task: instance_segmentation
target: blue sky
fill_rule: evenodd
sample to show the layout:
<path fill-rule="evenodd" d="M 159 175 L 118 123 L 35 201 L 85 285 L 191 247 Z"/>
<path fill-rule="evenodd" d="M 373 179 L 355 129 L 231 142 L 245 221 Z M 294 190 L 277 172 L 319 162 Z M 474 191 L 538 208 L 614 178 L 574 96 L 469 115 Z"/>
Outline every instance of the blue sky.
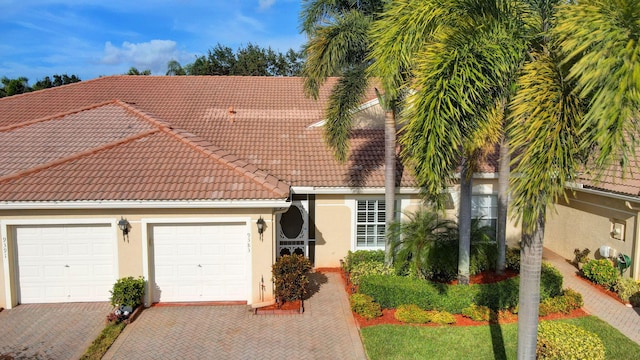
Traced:
<path fill-rule="evenodd" d="M 164 75 L 167 61 L 174 59 L 184 65 L 193 61 L 195 56 L 204 54 L 218 43 L 236 49 L 251 43 L 283 52 L 291 48 L 298 50 L 305 41 L 305 36 L 299 33 L 300 0 L 51 0 L 0 0 L 0 77 L 27 77 L 31 86 L 38 80 L 54 74 L 77 74 L 83 81 L 100 76 L 126 73 L 132 65 L 141 70 L 150 69 L 154 75 Z"/>

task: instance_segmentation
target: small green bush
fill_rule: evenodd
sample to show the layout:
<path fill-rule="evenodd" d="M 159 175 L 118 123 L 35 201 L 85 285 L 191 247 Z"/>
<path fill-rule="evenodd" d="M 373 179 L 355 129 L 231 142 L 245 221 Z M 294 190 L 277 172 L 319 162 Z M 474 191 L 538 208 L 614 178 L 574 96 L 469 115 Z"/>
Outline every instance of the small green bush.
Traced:
<path fill-rule="evenodd" d="M 505 255 L 505 267 L 508 269 L 518 272 L 520 271 L 520 250 L 519 248 L 515 248 L 507 247 Z"/>
<path fill-rule="evenodd" d="M 595 334 L 574 325 L 555 321 L 543 321 L 539 323 L 538 332 L 538 340 L 536 352 L 538 359 L 569 360 L 605 360 L 605 348 L 601 339 Z"/>
<path fill-rule="evenodd" d="M 427 313 L 429 313 L 431 318 L 431 322 L 437 324 L 442 325 L 453 324 L 457 321 L 456 320 L 455 316 L 448 312 L 444 311 L 431 311 Z"/>
<path fill-rule="evenodd" d="M 549 298 L 545 300 L 540 304 L 539 311 L 539 316 L 544 316 L 555 313 L 561 313 L 568 314 L 572 311 L 580 308 L 584 305 L 583 300 L 581 294 L 571 289 L 565 289 L 562 295 L 553 298 Z"/>
<path fill-rule="evenodd" d="M 623 301 L 629 302 L 629 298 L 640 291 L 640 285 L 634 280 L 630 278 L 623 278 L 619 277 L 614 286 L 614 290 Z"/>
<path fill-rule="evenodd" d="M 413 304 L 407 305 L 400 305 L 396 310 L 394 315 L 395 319 L 405 323 L 420 324 L 428 323 L 431 319 L 430 313 L 424 310 Z"/>
<path fill-rule="evenodd" d="M 110 301 L 112 306 L 130 306 L 135 309 L 137 306 L 141 305 L 142 298 L 144 294 L 145 280 L 141 277 L 137 278 L 127 277 L 118 279 L 110 292 L 112 296 L 111 295 Z"/>
<path fill-rule="evenodd" d="M 543 261 L 541 268 L 541 290 L 540 295 L 541 301 L 546 299 L 551 298 L 558 296 L 562 294 L 563 278 L 562 274 L 554 267 L 550 263 Z"/>
<path fill-rule="evenodd" d="M 382 315 L 381 309 L 379 304 L 375 303 L 371 297 L 367 295 L 357 293 L 350 296 L 350 304 L 352 311 L 353 311 L 368 320 L 378 317 Z"/>
<path fill-rule="evenodd" d="M 366 262 L 373 262 L 384 263 L 385 258 L 385 254 L 383 250 L 359 250 L 354 252 L 349 251 L 345 259 L 344 264 L 344 270 L 350 273 L 355 266 L 361 263 Z"/>
<path fill-rule="evenodd" d="M 272 273 L 275 286 L 275 298 L 281 303 L 288 301 L 295 301 L 303 298 L 307 291 L 307 286 L 309 282 L 308 275 L 312 267 L 310 262 L 305 256 L 294 254 L 292 255 L 284 255 L 280 257 L 272 267 Z"/>
<path fill-rule="evenodd" d="M 475 321 L 489 321 L 491 317 L 491 309 L 485 306 L 479 306 L 475 304 L 471 304 L 470 306 L 462 310 L 462 315 L 471 319 Z"/>
<path fill-rule="evenodd" d="M 586 278 L 595 283 L 606 287 L 610 289 L 613 287 L 617 280 L 618 276 L 618 271 L 615 269 L 610 261 L 606 259 L 601 259 L 597 260 L 593 259 L 582 266 L 582 272 Z"/>
<path fill-rule="evenodd" d="M 362 276 L 373 275 L 375 274 L 380 275 L 390 275 L 394 273 L 394 269 L 388 266 L 381 262 L 373 261 L 367 261 L 365 262 L 360 262 L 353 266 L 351 271 L 349 274 L 351 283 L 355 285 L 359 285 L 360 279 Z"/>

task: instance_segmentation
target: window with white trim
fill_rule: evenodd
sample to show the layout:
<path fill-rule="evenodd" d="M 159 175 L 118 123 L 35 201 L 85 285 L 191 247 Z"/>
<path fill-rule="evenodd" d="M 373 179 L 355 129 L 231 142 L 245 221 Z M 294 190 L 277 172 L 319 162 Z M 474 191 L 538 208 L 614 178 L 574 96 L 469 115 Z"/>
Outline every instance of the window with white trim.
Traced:
<path fill-rule="evenodd" d="M 385 200 L 357 200 L 356 215 L 356 249 L 362 250 L 365 249 L 383 249 L 385 245 Z"/>
<path fill-rule="evenodd" d="M 497 195 L 484 194 L 482 195 L 472 195 L 472 218 L 481 218 L 479 226 L 487 226 L 491 229 L 488 233 L 495 241 L 497 234 L 497 210 L 498 206 Z"/>

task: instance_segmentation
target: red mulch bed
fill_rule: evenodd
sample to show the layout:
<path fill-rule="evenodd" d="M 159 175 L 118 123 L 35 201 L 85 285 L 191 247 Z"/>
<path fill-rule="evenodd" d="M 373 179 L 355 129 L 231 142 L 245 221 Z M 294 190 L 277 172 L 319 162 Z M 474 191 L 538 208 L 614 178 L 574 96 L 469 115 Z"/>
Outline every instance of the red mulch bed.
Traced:
<path fill-rule="evenodd" d="M 494 324 L 497 323 L 504 324 L 517 322 L 517 314 L 513 314 L 507 311 L 501 313 L 498 319 L 490 321 L 476 321 L 458 314 L 453 314 L 456 319 L 456 323 L 449 326 L 474 326 Z M 402 322 L 395 319 L 394 315 L 396 310 L 394 309 L 382 309 L 383 316 L 369 320 L 367 320 L 354 312 L 353 315 L 357 323 L 360 328 L 364 327 L 384 324 L 405 325 L 410 325 Z M 494 272 L 484 272 L 470 277 L 470 284 L 484 284 L 497 282 L 517 276 L 517 272 L 511 270 L 507 270 L 502 274 L 498 274 Z M 540 317 L 540 320 L 555 320 L 559 319 L 580 317 L 589 315 L 583 309 L 577 309 L 568 314 L 558 313 Z M 339 269 L 331 269 L 326 272 L 340 272 L 347 293 L 352 294 L 353 287 L 347 282 L 345 273 Z M 414 325 L 415 326 L 442 326 L 432 323 Z M 456 280 L 449 284 L 458 284 Z M 323 268 L 321 272 L 325 272 Z"/>
<path fill-rule="evenodd" d="M 367 320 L 355 313 L 352 313 L 357 323 L 360 328 L 371 326 L 384 324 L 403 325 L 426 326 L 442 326 L 433 323 L 421 324 L 416 325 L 404 323 L 395 319 L 394 315 L 396 310 L 394 309 L 382 309 L 383 316 L 369 320 Z M 504 324 L 517 322 L 517 315 L 507 312 L 501 314 L 500 318 L 495 321 L 476 321 L 458 314 L 453 314 L 457 322 L 448 326 L 476 326 L 494 324 Z M 548 315 L 540 318 L 540 320 L 553 320 L 586 316 L 588 315 L 583 309 L 577 309 L 568 314 L 564 314 L 560 313 Z"/>

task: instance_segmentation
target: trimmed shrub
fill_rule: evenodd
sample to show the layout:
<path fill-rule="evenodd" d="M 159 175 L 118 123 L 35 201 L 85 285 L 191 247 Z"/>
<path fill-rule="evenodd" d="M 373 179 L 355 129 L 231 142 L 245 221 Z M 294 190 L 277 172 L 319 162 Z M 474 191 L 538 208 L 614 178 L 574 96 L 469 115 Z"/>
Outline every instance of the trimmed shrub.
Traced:
<path fill-rule="evenodd" d="M 364 294 L 359 294 L 357 293 L 350 296 L 350 304 L 352 311 L 353 311 L 368 320 L 378 317 L 382 315 L 381 309 L 379 304 L 375 303 L 371 297 Z"/>
<path fill-rule="evenodd" d="M 281 303 L 288 301 L 294 301 L 302 299 L 307 292 L 307 286 L 309 282 L 308 275 L 312 267 L 310 262 L 305 256 L 294 254 L 292 255 L 284 255 L 280 257 L 272 267 L 272 273 L 275 284 L 275 298 Z"/>
<path fill-rule="evenodd" d="M 455 314 L 459 314 L 473 303 L 495 309 L 506 309 L 516 306 L 518 302 L 518 277 L 511 278 L 500 282 L 491 284 L 460 286 L 434 283 L 414 278 L 394 276 L 371 275 L 362 278 L 359 287 L 359 292 L 370 295 L 384 308 L 396 308 L 403 304 L 415 304 L 425 310 L 444 310 Z"/>
<path fill-rule="evenodd" d="M 634 307 L 640 307 L 640 292 L 638 292 L 630 296 L 629 300 L 630 304 Z"/>
<path fill-rule="evenodd" d="M 538 339 L 536 353 L 538 359 L 577 360 L 605 360 L 605 348 L 601 339 L 595 334 L 574 325 L 555 321 L 541 321 L 538 327 Z"/>
<path fill-rule="evenodd" d="M 485 306 L 479 306 L 475 304 L 471 304 L 470 306 L 462 310 L 462 315 L 471 319 L 475 321 L 489 321 L 491 317 L 491 309 Z"/>
<path fill-rule="evenodd" d="M 387 275 L 368 275 L 360 278 L 359 292 L 372 296 L 383 308 L 396 308 L 403 304 L 415 304 L 425 310 L 442 310 L 461 315 L 462 310 L 473 304 L 484 306 L 496 311 L 513 308 L 518 305 L 519 287 L 519 277 L 510 278 L 496 283 L 486 284 L 474 284 L 466 286 L 461 286 L 430 282 L 416 278 Z M 562 294 L 562 275 L 549 264 L 545 264 L 542 269 L 541 282 L 541 301 Z"/>
<path fill-rule="evenodd" d="M 394 273 L 394 269 L 385 265 L 384 263 L 375 261 L 366 261 L 364 262 L 360 262 L 353 266 L 351 271 L 349 274 L 351 282 L 355 285 L 359 285 L 360 279 L 362 276 L 373 275 L 390 275 Z"/>
<path fill-rule="evenodd" d="M 640 285 L 634 280 L 630 278 L 618 278 L 614 286 L 614 290 L 623 301 L 629 302 L 629 298 L 640 291 Z"/>
<path fill-rule="evenodd" d="M 606 287 L 607 288 L 611 289 L 617 281 L 618 275 L 618 271 L 614 267 L 612 263 L 607 259 L 601 259 L 597 260 L 593 259 L 584 264 L 582 268 L 582 272 L 586 278 L 595 283 Z"/>
<path fill-rule="evenodd" d="M 405 323 L 420 324 L 428 323 L 431 319 L 430 313 L 424 310 L 413 304 L 407 305 L 400 305 L 396 310 L 394 315 L 395 319 Z"/>
<path fill-rule="evenodd" d="M 344 266 L 344 270 L 350 273 L 355 265 L 365 262 L 373 262 L 384 263 L 385 254 L 383 250 L 360 250 L 353 252 L 349 251 L 345 259 Z"/>
<path fill-rule="evenodd" d="M 141 277 L 137 278 L 127 277 L 118 279 L 110 292 L 112 296 L 111 295 L 110 301 L 112 306 L 129 306 L 134 309 L 141 304 L 142 298 L 144 294 L 145 280 Z"/>
<path fill-rule="evenodd" d="M 562 294 L 563 278 L 562 274 L 554 267 L 550 263 L 542 261 L 541 270 L 541 288 L 540 295 L 541 301 L 558 296 Z"/>
<path fill-rule="evenodd" d="M 560 313 L 569 314 L 572 310 L 578 309 L 582 307 L 584 303 L 581 294 L 570 289 L 566 289 L 562 295 L 557 297 L 547 299 L 542 302 L 539 307 L 539 315 L 544 316 L 555 313 Z"/>
<path fill-rule="evenodd" d="M 456 322 L 456 318 L 450 313 L 445 311 L 431 311 L 427 313 L 429 313 L 431 318 L 431 322 L 437 324 L 442 325 L 453 324 Z"/>

